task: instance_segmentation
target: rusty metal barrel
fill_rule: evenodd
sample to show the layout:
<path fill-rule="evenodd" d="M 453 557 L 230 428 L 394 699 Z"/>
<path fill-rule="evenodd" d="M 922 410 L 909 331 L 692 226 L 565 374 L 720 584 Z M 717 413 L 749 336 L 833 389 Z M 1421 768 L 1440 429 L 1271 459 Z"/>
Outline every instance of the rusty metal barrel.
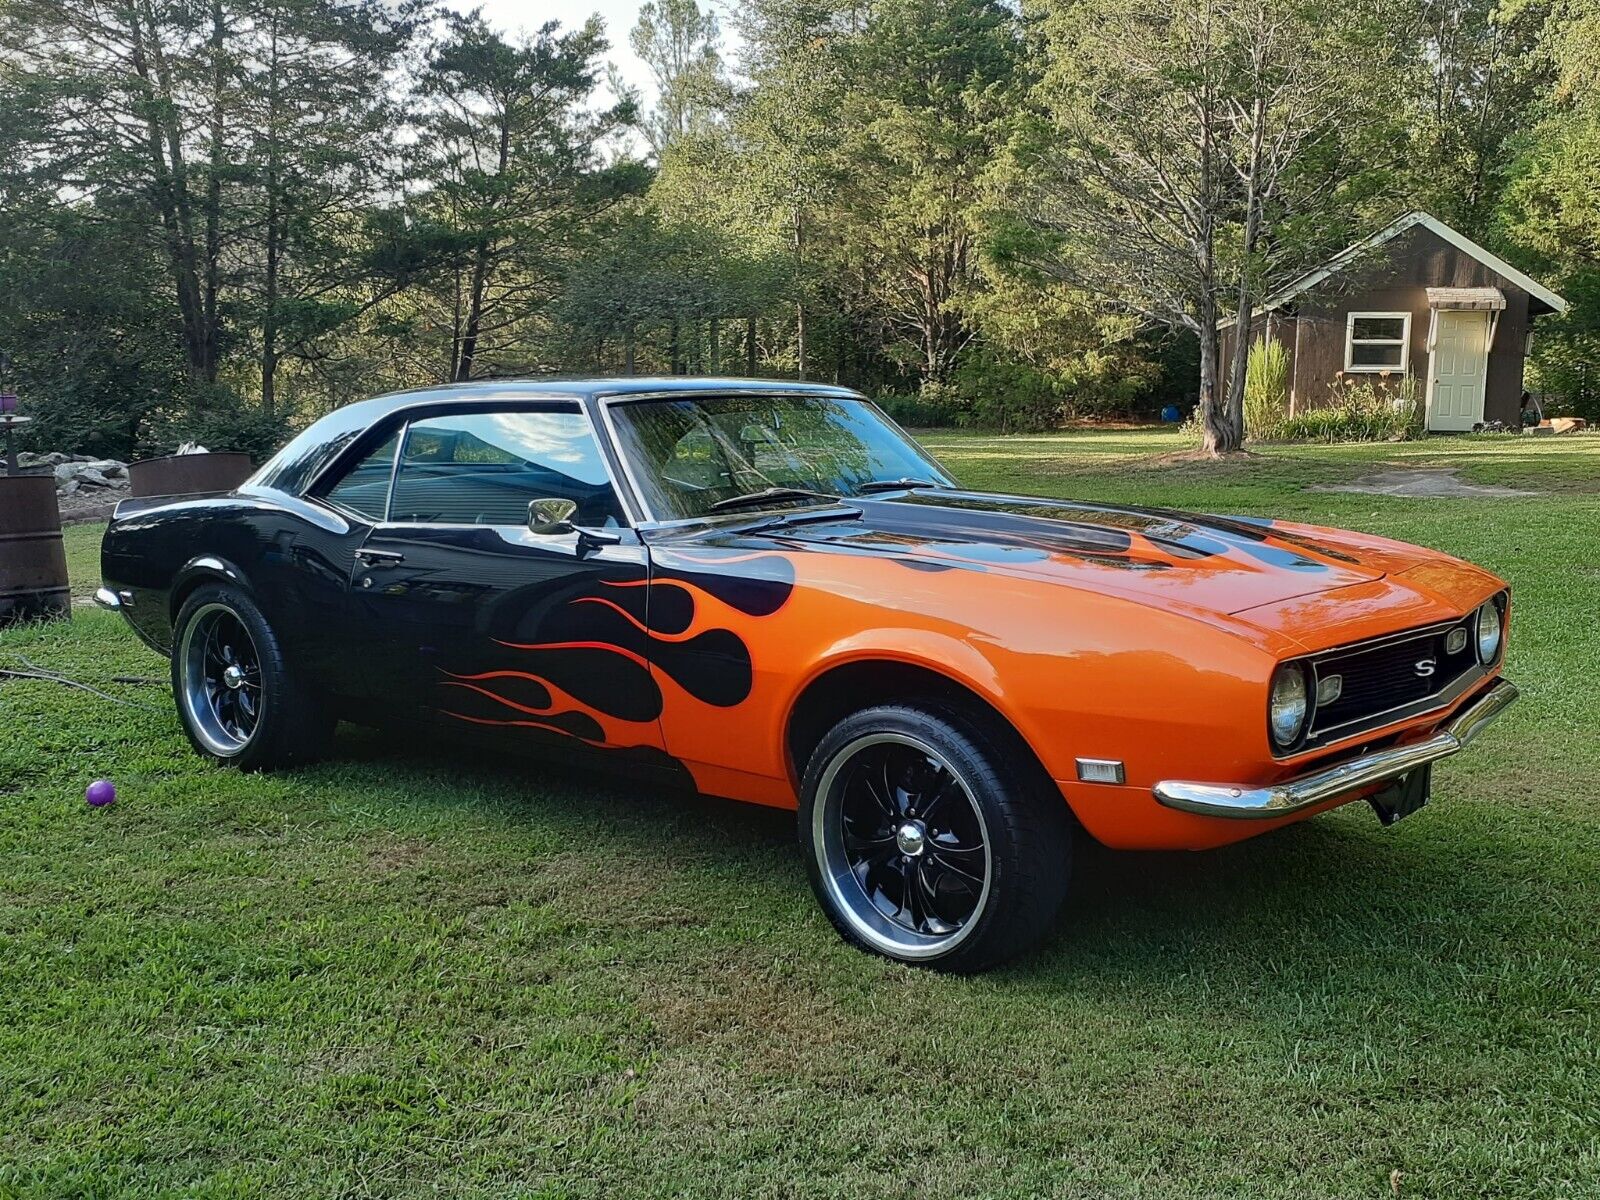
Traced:
<path fill-rule="evenodd" d="M 245 481 L 254 469 L 248 454 L 233 452 L 208 452 L 204 453 L 177 455 L 140 461 L 129 464 L 130 495 L 136 497 L 164 496 L 231 491 Z"/>
<path fill-rule="evenodd" d="M 0 476 L 0 627 L 31 618 L 71 617 L 71 598 L 54 475 L 34 475 Z"/>

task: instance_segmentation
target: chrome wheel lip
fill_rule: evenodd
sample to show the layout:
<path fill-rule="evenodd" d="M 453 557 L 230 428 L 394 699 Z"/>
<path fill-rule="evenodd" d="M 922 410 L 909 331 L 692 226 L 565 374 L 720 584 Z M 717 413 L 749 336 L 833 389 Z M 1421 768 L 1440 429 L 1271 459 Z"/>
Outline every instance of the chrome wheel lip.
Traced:
<path fill-rule="evenodd" d="M 812 817 L 812 839 L 818 872 L 832 904 L 855 935 L 872 948 L 890 957 L 917 962 L 948 955 L 974 934 L 987 908 L 993 882 L 993 857 L 986 820 L 966 778 L 945 755 L 920 738 L 897 732 L 878 732 L 852 740 L 833 756 L 819 782 Z M 864 750 L 884 744 L 902 745 L 920 752 L 944 769 L 959 785 L 976 818 L 984 850 L 984 880 L 971 914 L 959 929 L 944 935 L 928 935 L 909 930 L 887 918 L 871 901 L 855 875 L 843 846 L 843 824 L 838 814 L 840 799 L 836 785 L 843 770 Z"/>
<path fill-rule="evenodd" d="M 259 729 L 262 703 L 259 653 L 240 615 L 225 603 L 213 602 L 199 608 L 185 626 L 176 655 L 178 681 L 177 698 L 190 729 L 208 751 L 220 758 L 235 758 L 249 747 Z M 207 638 L 223 618 L 237 626 L 237 637 L 243 640 L 255 665 L 257 681 L 253 686 L 248 683 L 248 670 L 233 663 L 215 672 L 207 662 Z M 256 715 L 248 733 L 242 738 L 227 728 L 215 705 L 214 695 L 221 692 L 237 692 L 248 688 L 255 693 Z"/>

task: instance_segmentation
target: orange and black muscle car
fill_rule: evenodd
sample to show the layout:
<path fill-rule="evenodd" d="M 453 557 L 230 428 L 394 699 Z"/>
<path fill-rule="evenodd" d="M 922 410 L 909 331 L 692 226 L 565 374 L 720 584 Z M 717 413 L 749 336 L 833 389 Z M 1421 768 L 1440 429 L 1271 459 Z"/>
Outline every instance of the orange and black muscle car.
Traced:
<path fill-rule="evenodd" d="M 246 769 L 273 768 L 324 753 L 337 720 L 420 722 L 507 746 L 553 747 L 741 800 L 798 810 L 800 840 L 819 901 L 845 938 L 898 960 L 976 970 L 1027 947 L 1050 926 L 1066 894 L 1070 841 L 1084 835 L 1119 849 L 1213 848 L 1360 798 L 1392 822 L 1427 800 L 1433 762 L 1459 750 L 1517 696 L 1501 675 L 1510 597 L 1501 579 L 1443 554 L 1370 536 L 1278 522 L 967 491 L 863 396 L 838 388 L 769 381 L 633 380 L 488 382 L 394 394 L 346 407 L 316 422 L 232 494 L 123 501 L 104 538 L 101 600 L 170 660 L 178 716 L 198 753 Z"/>

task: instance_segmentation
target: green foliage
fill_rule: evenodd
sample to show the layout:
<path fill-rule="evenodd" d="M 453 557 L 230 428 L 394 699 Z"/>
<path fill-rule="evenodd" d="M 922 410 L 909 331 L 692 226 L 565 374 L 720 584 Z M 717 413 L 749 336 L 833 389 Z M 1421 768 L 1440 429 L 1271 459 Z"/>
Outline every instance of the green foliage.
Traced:
<path fill-rule="evenodd" d="M 1288 415 L 1288 352 L 1281 342 L 1270 338 L 1264 338 L 1252 343 L 1249 353 L 1243 399 L 1247 436 L 1260 440 L 1274 440 L 1280 436 L 1282 426 Z"/>
<path fill-rule="evenodd" d="M 1326 402 L 1284 419 L 1278 425 L 1275 441 L 1321 443 L 1396 441 L 1416 438 L 1422 435 L 1425 417 L 1422 390 L 1417 380 L 1410 377 L 1393 384 L 1343 377 L 1335 383 Z"/>
<path fill-rule="evenodd" d="M 648 66 L 657 88 L 657 101 L 652 111 L 638 114 L 637 124 L 658 157 L 670 146 L 684 137 L 706 136 L 716 128 L 731 101 L 731 87 L 725 77 L 720 54 L 720 27 L 716 15 L 693 0 L 644 0 L 629 40 L 636 55 Z"/>

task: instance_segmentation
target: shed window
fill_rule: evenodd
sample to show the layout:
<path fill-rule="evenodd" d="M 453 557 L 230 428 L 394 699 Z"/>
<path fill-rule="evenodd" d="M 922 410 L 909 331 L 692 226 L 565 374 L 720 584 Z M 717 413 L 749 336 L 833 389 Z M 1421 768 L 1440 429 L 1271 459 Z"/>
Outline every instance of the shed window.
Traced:
<path fill-rule="evenodd" d="M 1345 370 L 1355 372 L 1404 372 L 1408 359 L 1407 349 L 1410 333 L 1411 314 L 1407 312 L 1353 312 L 1348 315 L 1345 361 Z"/>

